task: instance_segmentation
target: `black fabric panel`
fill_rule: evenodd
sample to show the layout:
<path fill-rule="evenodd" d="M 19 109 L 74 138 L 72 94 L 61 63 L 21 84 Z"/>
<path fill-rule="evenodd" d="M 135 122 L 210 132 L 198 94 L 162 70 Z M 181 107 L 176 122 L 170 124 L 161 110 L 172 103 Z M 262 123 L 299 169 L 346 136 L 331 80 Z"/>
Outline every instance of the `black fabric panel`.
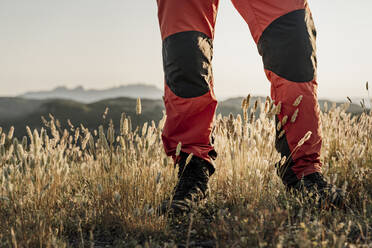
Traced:
<path fill-rule="evenodd" d="M 285 185 L 290 186 L 294 184 L 298 181 L 298 179 L 296 175 L 291 168 L 294 164 L 292 158 L 293 157 L 290 157 L 291 153 L 286 137 L 286 135 L 283 135 L 279 140 L 279 137 L 280 131 L 277 131 L 276 134 L 275 146 L 277 151 L 281 154 L 281 158 L 282 157 L 286 156 L 287 160 L 283 165 L 280 165 L 280 161 L 276 164 L 277 172 L 278 175 L 282 180 Z M 277 126 L 279 119 L 275 116 L 276 122 L 276 126 Z"/>
<path fill-rule="evenodd" d="M 213 48 L 212 41 L 208 36 L 203 33 L 195 31 L 188 31 L 174 34 L 166 38 L 163 42 L 163 64 L 165 76 L 165 82 L 174 94 L 180 97 L 187 98 L 196 97 L 206 94 L 210 89 L 210 83 L 212 79 L 212 69 L 211 64 L 213 53 Z"/>
<path fill-rule="evenodd" d="M 297 82 L 309 82 L 315 78 L 317 65 L 316 54 L 316 47 L 315 43 L 316 37 L 316 32 L 310 12 L 306 10 L 296 10 L 281 17 L 272 22 L 264 31 L 258 43 L 258 50 L 263 59 L 264 68 L 271 71 L 284 78 L 290 81 Z"/>

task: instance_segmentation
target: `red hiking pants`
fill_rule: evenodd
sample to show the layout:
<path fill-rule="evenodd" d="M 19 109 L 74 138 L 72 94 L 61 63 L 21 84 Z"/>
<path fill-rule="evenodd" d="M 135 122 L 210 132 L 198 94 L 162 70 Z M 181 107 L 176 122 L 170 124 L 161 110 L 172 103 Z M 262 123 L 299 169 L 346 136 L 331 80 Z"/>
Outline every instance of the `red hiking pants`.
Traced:
<path fill-rule="evenodd" d="M 316 62 L 315 45 L 316 33 L 309 8 L 306 0 L 232 0 L 235 7 L 247 23 L 262 58 L 266 75 L 271 83 L 271 97 L 277 104 L 281 102 L 281 112 L 277 116 L 277 123 L 288 117 L 288 122 L 284 126 L 285 133 L 282 137 L 277 132 L 276 147 L 281 155 L 290 158 L 284 168 L 284 173 L 280 174 L 285 184 L 289 185 L 306 175 L 316 172 L 320 172 L 321 166 L 320 160 L 321 136 L 319 113 L 319 107 L 317 101 Z M 165 105 L 167 117 L 162 136 L 166 154 L 175 158 L 177 143 L 182 142 L 182 152 L 191 153 L 210 162 L 217 155 L 210 141 L 212 122 L 217 103 L 213 90 L 212 63 L 214 30 L 219 0 L 157 0 L 159 21 L 163 43 L 163 62 L 165 78 Z M 299 148 L 295 149 L 299 141 L 308 131 L 312 132 L 311 138 Z M 300 95 L 304 96 L 299 107 L 293 104 Z M 299 111 L 295 122 L 289 121 L 298 107 Z"/>

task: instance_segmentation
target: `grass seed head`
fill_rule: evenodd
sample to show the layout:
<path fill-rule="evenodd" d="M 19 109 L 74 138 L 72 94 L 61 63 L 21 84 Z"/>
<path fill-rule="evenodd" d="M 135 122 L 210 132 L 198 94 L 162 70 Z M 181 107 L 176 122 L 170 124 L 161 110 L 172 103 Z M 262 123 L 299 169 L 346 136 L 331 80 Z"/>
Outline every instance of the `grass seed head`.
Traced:
<path fill-rule="evenodd" d="M 80 136 L 80 130 L 78 127 L 75 131 L 75 137 L 74 135 L 75 144 L 77 142 Z"/>
<path fill-rule="evenodd" d="M 182 144 L 183 143 L 179 142 L 176 149 L 176 154 L 174 155 L 179 156 L 181 151 L 182 145 Z"/>
<path fill-rule="evenodd" d="M 106 119 L 109 109 L 110 108 L 106 107 L 102 117 L 104 120 Z"/>
<path fill-rule="evenodd" d="M 247 99 L 245 98 L 243 98 L 241 106 L 244 112 L 245 109 L 246 111 L 247 105 Z"/>
<path fill-rule="evenodd" d="M 141 133 L 142 137 L 144 137 L 147 131 L 148 123 L 149 122 L 145 122 L 143 125 Z"/>
<path fill-rule="evenodd" d="M 243 114 L 243 118 L 244 122 L 247 122 L 248 120 L 248 116 L 247 111 L 244 111 Z"/>
<path fill-rule="evenodd" d="M 271 104 L 271 101 L 269 96 L 267 96 L 265 102 L 264 113 L 269 113 L 267 112 L 271 109 L 269 109 Z"/>
<path fill-rule="evenodd" d="M 275 114 L 278 115 L 281 113 L 281 107 L 282 103 L 280 100 L 275 109 Z"/>
<path fill-rule="evenodd" d="M 82 142 L 82 149 L 85 150 L 87 144 L 90 138 L 91 133 L 90 135 L 90 133 L 86 133 L 86 135 L 83 141 Z"/>
<path fill-rule="evenodd" d="M 124 127 L 125 113 L 123 113 L 121 114 L 120 125 L 120 134 L 123 135 L 124 133 Z"/>
<path fill-rule="evenodd" d="M 246 101 L 247 109 L 249 107 L 250 103 L 251 96 L 249 93 L 246 99 Z"/>
<path fill-rule="evenodd" d="M 70 127 L 71 131 L 74 131 L 74 125 L 72 124 L 70 119 L 68 119 L 67 122 L 68 126 Z"/>
<path fill-rule="evenodd" d="M 256 100 L 254 104 L 253 111 L 255 112 L 257 110 L 258 104 L 258 100 Z"/>
<path fill-rule="evenodd" d="M 140 115 L 142 111 L 141 100 L 139 96 L 137 99 L 136 110 L 136 114 L 139 115 Z"/>
<path fill-rule="evenodd" d="M 297 108 L 291 118 L 291 122 L 294 123 L 296 121 L 299 111 L 299 109 Z"/>
<path fill-rule="evenodd" d="M 286 155 L 285 157 L 284 155 L 281 159 L 280 164 L 280 166 L 282 166 L 286 163 L 287 159 Z"/>
<path fill-rule="evenodd" d="M 303 96 L 303 95 L 298 96 L 300 97 L 296 97 L 298 98 L 294 101 L 293 106 L 295 107 L 299 106 L 300 102 L 301 103 Z"/>
<path fill-rule="evenodd" d="M 309 140 L 312 134 L 311 130 L 310 132 L 309 130 L 300 141 L 299 141 L 297 146 L 299 147 L 303 145 L 307 140 Z"/>
<path fill-rule="evenodd" d="M 190 153 L 187 158 L 185 164 L 188 165 L 191 160 L 193 156 L 193 153 Z"/>
<path fill-rule="evenodd" d="M 11 127 L 8 133 L 8 139 L 12 139 L 14 132 L 14 126 L 11 126 Z"/>
<path fill-rule="evenodd" d="M 251 112 L 250 117 L 250 123 L 252 124 L 254 121 L 254 112 Z"/>
<path fill-rule="evenodd" d="M 360 106 L 364 109 L 365 109 L 365 101 L 363 98 L 360 102 Z"/>
<path fill-rule="evenodd" d="M 129 134 L 128 133 L 129 129 L 129 125 L 128 120 L 129 119 L 125 118 L 123 124 L 122 136 L 123 135 Z"/>
<path fill-rule="evenodd" d="M 285 132 L 285 130 L 282 130 L 279 135 L 278 138 L 280 139 L 284 136 Z"/>
<path fill-rule="evenodd" d="M 278 121 L 276 129 L 278 130 L 276 131 L 280 131 L 280 130 L 282 126 L 282 122 Z"/>
<path fill-rule="evenodd" d="M 110 235 L 110 228 L 118 226 L 118 230 L 133 230 L 134 236 L 145 232 L 152 236 L 170 231 L 167 218 L 145 211 L 151 206 L 156 206 L 172 193 L 171 189 L 177 182 L 177 170 L 166 165 L 172 160 L 163 153 L 160 122 L 158 127 L 152 122 L 142 136 L 140 127 L 132 132 L 129 126 L 129 117 L 122 116 L 121 136 L 115 137 L 118 142 L 110 146 L 110 151 L 104 151 L 106 129 L 100 131 L 100 139 L 79 125 L 82 147 L 65 143 L 74 137 L 74 130 L 59 142 L 51 136 L 49 142 L 48 132 L 42 131 L 31 137 L 31 142 L 25 136 L 21 146 L 15 138 L 7 140 L 8 130 L 0 132 L 0 136 L 9 146 L 0 145 L 0 213 L 4 213 L 0 221 L 0 235 L 5 233 L 2 241 L 15 247 L 39 246 L 68 247 L 75 244 L 76 234 L 81 233 L 83 246 L 95 243 L 96 237 L 89 239 L 87 233 Z M 297 108 L 289 105 L 293 110 L 281 119 L 281 131 L 276 131 L 275 120 L 260 117 L 251 125 L 241 125 L 240 116 L 219 116 L 215 121 L 216 128 L 214 145 L 220 152 L 217 162 L 218 170 L 210 182 L 210 190 L 219 197 L 212 197 L 205 210 L 216 211 L 216 218 L 204 220 L 204 209 L 193 212 L 195 224 L 192 228 L 192 235 L 204 230 L 205 221 L 214 222 L 207 229 L 208 240 L 211 232 L 221 237 L 235 237 L 231 227 L 238 226 L 237 240 L 216 242 L 216 246 L 229 247 L 241 241 L 240 237 L 251 237 L 246 225 L 259 221 L 260 227 L 253 235 L 261 237 L 262 233 L 274 233 L 275 237 L 262 237 L 260 245 L 265 246 L 277 240 L 294 247 L 299 242 L 305 241 L 308 246 L 338 247 L 346 243 L 341 241 L 336 245 L 331 241 L 335 232 L 348 235 L 349 226 L 365 225 L 366 220 L 370 222 L 368 207 L 372 202 L 368 194 L 359 205 L 360 194 L 368 191 L 371 185 L 369 165 L 371 150 L 372 116 L 365 113 L 355 118 L 345 113 L 341 106 L 319 116 L 322 122 L 324 147 L 328 150 L 323 156 L 324 164 L 334 163 L 325 172 L 327 177 L 332 177 L 338 186 L 345 179 L 351 184 L 344 187 L 357 199 L 352 206 L 358 211 L 355 216 L 335 213 L 316 216 L 317 221 L 311 221 L 313 210 L 305 207 L 296 218 L 291 218 L 291 226 L 300 230 L 294 237 L 292 230 L 282 229 L 282 223 L 287 221 L 289 211 L 303 202 L 288 198 L 280 180 L 272 177 L 275 167 L 267 164 L 276 164 L 278 176 L 283 176 L 293 154 L 281 157 L 275 150 L 274 144 L 275 134 L 280 138 L 285 137 L 285 128 Z M 177 220 L 177 231 L 166 237 L 172 237 L 187 226 Z M 367 240 L 359 241 L 361 231 L 349 240 L 365 244 Z M 64 207 L 57 215 L 50 211 L 54 205 Z M 298 144 L 302 146 L 312 135 L 307 132 Z M 331 240 L 323 245 L 318 233 L 324 233 L 324 240 Z M 255 209 L 254 213 L 247 212 L 247 202 Z M 111 134 L 107 133 L 108 141 L 116 134 L 109 126 Z M 186 157 L 186 163 L 192 163 L 192 153 Z M 177 147 L 177 155 L 181 154 L 181 142 Z M 62 136 L 63 131 L 54 127 L 56 133 Z M 225 207 L 230 203 L 234 204 L 233 210 Z M 188 234 L 180 232 L 180 240 Z M 250 246 L 243 240 L 241 247 Z M 351 160 L 357 166 L 347 166 Z M 18 213 L 11 219 L 8 213 Z M 225 224 L 229 225 L 227 229 L 219 227 Z M 341 222 L 348 222 L 352 224 L 344 226 Z M 339 174 L 341 178 L 335 179 L 334 174 Z M 152 242 L 149 246 L 160 246 Z M 83 220 L 75 216 L 84 216 Z M 252 122 L 257 115 L 252 115 Z M 33 155 L 36 146 L 38 151 Z M 93 223 L 104 223 L 97 226 Z M 72 244 L 64 243 L 73 240 Z M 28 149 L 27 144 L 33 142 Z"/>

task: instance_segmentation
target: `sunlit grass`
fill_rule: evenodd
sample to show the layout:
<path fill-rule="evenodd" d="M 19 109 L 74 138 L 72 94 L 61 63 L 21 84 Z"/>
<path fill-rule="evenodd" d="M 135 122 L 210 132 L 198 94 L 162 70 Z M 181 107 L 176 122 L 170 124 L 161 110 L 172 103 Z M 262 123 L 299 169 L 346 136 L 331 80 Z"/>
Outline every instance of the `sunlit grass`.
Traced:
<path fill-rule="evenodd" d="M 90 131 L 81 126 L 75 127 L 70 123 L 70 130 L 59 130 L 53 117 L 48 120 L 44 130 L 28 130 L 28 137 L 20 141 L 13 137 L 13 129 L 6 133 L 0 132 L 0 247 L 95 247 L 113 246 L 122 247 L 172 247 L 176 244 L 227 247 L 347 247 L 372 245 L 372 118 L 371 113 L 353 117 L 345 112 L 346 106 L 331 109 L 321 114 L 323 130 L 323 146 L 322 150 L 323 172 L 330 182 L 346 190 L 349 195 L 351 212 L 319 210 L 288 194 L 278 177 L 274 165 L 281 158 L 274 148 L 275 128 L 273 116 L 279 109 L 268 101 L 264 104 L 256 102 L 253 111 L 261 112 L 256 119 L 254 114 L 246 113 L 248 102 L 243 103 L 243 116 L 216 117 L 214 133 L 216 150 L 220 153 L 216 163 L 217 171 L 210 179 L 210 194 L 208 202 L 184 217 L 170 218 L 159 215 L 156 208 L 162 200 L 170 195 L 175 184 L 177 172 L 171 160 L 164 154 L 161 141 L 161 134 L 164 118 L 157 124 L 152 122 L 136 129 L 132 128 L 130 120 L 123 114 L 119 131 L 115 131 L 113 124 L 98 127 L 96 131 Z"/>

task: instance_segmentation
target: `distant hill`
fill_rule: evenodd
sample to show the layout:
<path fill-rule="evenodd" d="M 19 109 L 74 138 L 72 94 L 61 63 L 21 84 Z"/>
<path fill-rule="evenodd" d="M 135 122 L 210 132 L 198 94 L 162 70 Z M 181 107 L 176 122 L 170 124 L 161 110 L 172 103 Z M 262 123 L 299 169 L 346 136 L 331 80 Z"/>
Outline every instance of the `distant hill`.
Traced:
<path fill-rule="evenodd" d="M 65 99 L 72 100 L 85 103 L 91 103 L 110 98 L 127 97 L 137 98 L 137 97 L 149 99 L 161 99 L 163 95 L 163 91 L 154 86 L 142 84 L 134 84 L 130 85 L 125 85 L 117 87 L 101 90 L 92 90 L 85 89 L 80 86 L 73 89 L 69 89 L 65 87 L 58 87 L 50 91 L 28 92 L 18 97 L 29 99 L 36 99 L 40 100 L 51 99 Z"/>
<path fill-rule="evenodd" d="M 29 114 L 33 112 L 38 110 L 45 101 L 41 100 L 36 100 L 19 98 L 9 97 L 0 97 L 0 122 L 4 123 L 5 122 L 11 121 L 19 118 L 23 118 Z"/>
<path fill-rule="evenodd" d="M 217 113 L 221 113 L 223 116 L 228 114 L 231 113 L 235 115 L 239 113 L 240 115 L 242 112 L 241 105 L 243 98 L 244 97 L 237 97 L 235 98 L 231 98 L 224 101 L 220 103 L 217 109 Z M 336 104 L 336 108 L 345 102 L 335 102 L 328 100 L 324 100 L 320 99 L 319 102 L 320 109 L 323 111 L 325 110 L 325 104 L 326 102 L 329 110 L 331 108 L 333 104 Z M 363 108 L 359 105 L 352 103 L 351 103 L 347 112 L 358 115 L 362 113 L 363 112 Z M 256 100 L 262 103 L 264 103 L 266 99 L 266 97 L 251 97 L 250 103 L 250 107 L 253 107 L 252 106 Z"/>
<path fill-rule="evenodd" d="M 30 100 L 18 98 L 0 98 L 0 125 L 6 132 L 11 126 L 15 126 L 15 136 L 22 137 L 27 134 L 25 127 L 28 126 L 32 129 L 40 129 L 43 125 L 41 118 L 43 115 L 47 120 L 51 114 L 60 121 L 62 129 L 68 128 L 67 120 L 70 120 L 73 125 L 78 126 L 82 124 L 91 130 L 97 129 L 99 125 L 108 123 L 109 119 L 112 119 L 116 128 L 119 128 L 121 113 L 126 113 L 126 115 L 131 117 L 132 121 L 134 127 L 147 121 L 153 120 L 157 122 L 162 118 L 164 109 L 162 100 L 141 99 L 142 111 L 142 115 L 136 115 L 136 99 L 128 98 L 120 98 L 104 100 L 89 104 L 68 100 L 59 99 L 49 100 Z M 109 110 L 105 120 L 102 118 L 107 106 Z M 19 114 L 15 115 L 10 112 L 22 109 Z M 19 102 L 23 103 L 24 108 L 23 110 Z M 8 110 L 6 110 L 9 106 L 15 106 Z"/>
<path fill-rule="evenodd" d="M 84 103 L 72 100 L 58 99 L 41 100 L 18 98 L 0 98 L 0 125 L 6 132 L 11 126 L 15 126 L 15 135 L 20 138 L 26 135 L 26 125 L 33 129 L 40 129 L 43 125 L 41 119 L 41 115 L 49 119 L 49 113 L 59 120 L 62 128 L 68 128 L 67 119 L 71 120 L 72 124 L 76 126 L 82 124 L 91 130 L 97 129 L 100 124 L 107 124 L 109 119 L 113 120 L 114 124 L 118 131 L 121 115 L 123 112 L 130 116 L 133 123 L 133 127 L 140 125 L 147 121 L 153 121 L 158 122 L 163 116 L 164 105 L 162 100 L 144 99 L 141 100 L 142 106 L 142 114 L 138 116 L 135 112 L 136 110 L 136 99 L 124 97 L 103 100 L 92 103 Z M 226 100 L 219 103 L 217 110 L 217 114 L 227 115 L 231 113 L 235 115 L 242 113 L 241 104 L 243 97 L 239 97 Z M 348 111 L 354 114 L 358 114 L 362 113 L 362 108 L 352 103 Z M 326 101 L 330 109 L 333 103 L 330 101 L 320 100 L 320 105 L 323 110 Z M 265 97 L 251 97 L 251 108 L 255 100 L 265 101 Z M 109 108 L 108 115 L 104 121 L 102 116 L 107 106 Z M 337 107 L 341 104 L 337 102 Z"/>

